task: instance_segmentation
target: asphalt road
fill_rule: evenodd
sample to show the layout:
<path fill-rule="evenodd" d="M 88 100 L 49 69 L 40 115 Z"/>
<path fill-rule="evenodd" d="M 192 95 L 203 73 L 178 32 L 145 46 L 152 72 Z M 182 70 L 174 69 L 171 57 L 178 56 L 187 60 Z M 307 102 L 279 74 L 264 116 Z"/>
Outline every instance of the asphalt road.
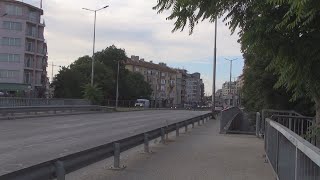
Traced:
<path fill-rule="evenodd" d="M 60 116 L 52 117 L 27 119 L 4 121 L 0 121 L 0 175 L 4 174 L 33 165 L 52 159 L 80 151 L 116 140 L 157 128 L 157 127 L 176 122 L 185 120 L 192 117 L 199 116 L 208 112 L 176 110 L 161 110 L 153 111 L 144 111 L 117 113 Z"/>

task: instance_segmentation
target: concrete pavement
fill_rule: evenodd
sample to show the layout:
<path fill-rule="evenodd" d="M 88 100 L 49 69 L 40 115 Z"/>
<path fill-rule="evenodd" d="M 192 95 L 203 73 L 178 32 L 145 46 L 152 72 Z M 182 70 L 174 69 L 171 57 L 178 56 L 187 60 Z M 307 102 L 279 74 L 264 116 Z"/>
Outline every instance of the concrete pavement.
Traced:
<path fill-rule="evenodd" d="M 211 120 L 203 126 L 197 127 L 190 132 L 183 134 L 167 145 L 157 144 L 152 147 L 153 154 L 140 154 L 141 149 L 122 154 L 122 163 L 128 167 L 122 171 L 111 171 L 106 168 L 112 164 L 112 160 L 107 160 L 75 172 L 67 176 L 67 180 L 151 180 L 236 180 L 274 180 L 275 178 L 269 164 L 264 162 L 263 153 L 264 155 L 263 145 L 263 141 L 253 136 L 243 135 L 222 135 L 218 133 L 219 122 Z"/>
<path fill-rule="evenodd" d="M 120 113 L 92 114 L 80 115 L 71 115 L 29 119 L 11 120 L 0 121 L 0 175 L 26 167 L 69 154 L 110 142 L 157 128 L 164 125 L 184 120 L 207 113 L 208 112 L 176 110 L 151 110 L 149 111 L 128 112 Z"/>

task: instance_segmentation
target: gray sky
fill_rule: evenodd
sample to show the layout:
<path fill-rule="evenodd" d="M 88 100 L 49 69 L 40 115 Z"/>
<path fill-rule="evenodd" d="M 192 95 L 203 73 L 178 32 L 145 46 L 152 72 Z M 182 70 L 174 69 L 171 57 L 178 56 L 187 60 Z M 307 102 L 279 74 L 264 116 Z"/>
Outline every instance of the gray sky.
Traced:
<path fill-rule="evenodd" d="M 99 51 L 113 44 L 126 50 L 128 56 L 136 55 L 155 62 L 165 62 L 170 65 L 175 66 L 184 67 L 191 72 L 197 71 L 203 74 L 203 78 L 206 86 L 206 93 L 211 94 L 212 80 L 212 70 L 208 69 L 208 66 L 212 66 L 213 46 L 214 24 L 207 22 L 203 22 L 195 28 L 193 35 L 189 36 L 187 28 L 184 32 L 171 32 L 174 22 L 165 20 L 169 13 L 163 14 L 157 14 L 152 8 L 158 0 L 78 0 L 43 0 L 44 17 L 46 24 L 45 34 L 48 45 L 49 63 L 53 62 L 58 65 L 68 65 L 79 57 L 85 55 L 92 55 L 93 13 L 81 9 L 84 7 L 92 9 L 99 8 L 109 4 L 110 7 L 97 13 L 97 19 L 96 50 Z M 229 79 L 229 66 L 227 62 L 222 60 L 225 57 L 241 57 L 240 46 L 237 42 L 238 37 L 236 34 L 231 36 L 228 28 L 219 19 L 218 30 L 218 54 L 219 58 L 218 65 L 222 70 L 218 72 L 217 83 L 217 88 L 220 88 L 222 83 Z M 235 75 L 240 75 L 242 68 L 242 63 L 235 65 Z M 25 0 L 24 2 L 39 6 L 41 0 Z M 51 79 L 51 64 L 48 68 L 48 74 Z M 188 69 L 190 64 L 197 64 Z M 57 73 L 58 69 L 56 66 L 54 72 Z"/>

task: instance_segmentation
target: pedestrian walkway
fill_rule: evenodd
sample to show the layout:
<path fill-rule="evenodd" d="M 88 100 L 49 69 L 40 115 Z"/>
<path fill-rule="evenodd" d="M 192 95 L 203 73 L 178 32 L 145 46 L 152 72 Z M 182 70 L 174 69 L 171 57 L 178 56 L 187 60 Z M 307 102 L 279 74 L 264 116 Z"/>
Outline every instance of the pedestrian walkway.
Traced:
<path fill-rule="evenodd" d="M 243 135 L 223 135 L 218 133 L 219 122 L 211 119 L 209 122 L 186 133 L 182 133 L 180 137 L 174 139 L 174 142 L 170 142 L 166 145 L 157 144 L 151 148 L 154 153 L 150 154 L 145 154 L 137 153 L 125 160 L 126 169 L 121 171 L 115 171 L 107 170 L 106 167 L 100 169 L 92 168 L 81 174 L 81 178 L 77 177 L 75 179 L 108 180 L 185 180 L 274 180 L 275 178 L 269 164 L 264 162 L 264 158 L 263 141 L 253 136 Z"/>

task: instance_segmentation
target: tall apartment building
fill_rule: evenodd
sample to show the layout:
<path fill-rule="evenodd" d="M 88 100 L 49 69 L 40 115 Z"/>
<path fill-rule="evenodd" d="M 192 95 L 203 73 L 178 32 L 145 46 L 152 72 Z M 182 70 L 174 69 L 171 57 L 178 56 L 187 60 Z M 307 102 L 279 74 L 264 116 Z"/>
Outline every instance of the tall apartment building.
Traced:
<path fill-rule="evenodd" d="M 155 64 L 151 61 L 147 62 L 143 59 L 139 59 L 139 56 L 133 56 L 125 62 L 125 66 L 129 71 L 134 72 L 141 73 L 144 77 L 146 82 L 150 84 L 153 91 L 151 97 L 152 102 L 153 107 L 155 101 L 157 107 L 171 107 L 177 104 L 180 104 L 180 99 L 177 94 L 177 72 L 173 69 L 169 67 L 164 63 Z"/>
<path fill-rule="evenodd" d="M 41 22 L 41 17 L 43 14 L 43 10 L 36 7 L 20 1 L 10 0 L 1 0 L 0 3 L 0 76 L 0 91 L 9 92 L 13 94 L 18 92 L 28 94 L 35 97 L 43 97 L 46 89 L 47 75 L 46 69 L 47 67 L 47 45 L 44 36 L 45 23 Z"/>
<path fill-rule="evenodd" d="M 187 74 L 186 81 L 186 94 L 187 100 L 185 101 L 189 104 L 200 104 L 201 102 L 201 95 L 202 97 L 201 90 L 201 84 L 203 84 L 201 79 L 200 78 L 200 73 L 194 73 L 192 74 Z"/>

